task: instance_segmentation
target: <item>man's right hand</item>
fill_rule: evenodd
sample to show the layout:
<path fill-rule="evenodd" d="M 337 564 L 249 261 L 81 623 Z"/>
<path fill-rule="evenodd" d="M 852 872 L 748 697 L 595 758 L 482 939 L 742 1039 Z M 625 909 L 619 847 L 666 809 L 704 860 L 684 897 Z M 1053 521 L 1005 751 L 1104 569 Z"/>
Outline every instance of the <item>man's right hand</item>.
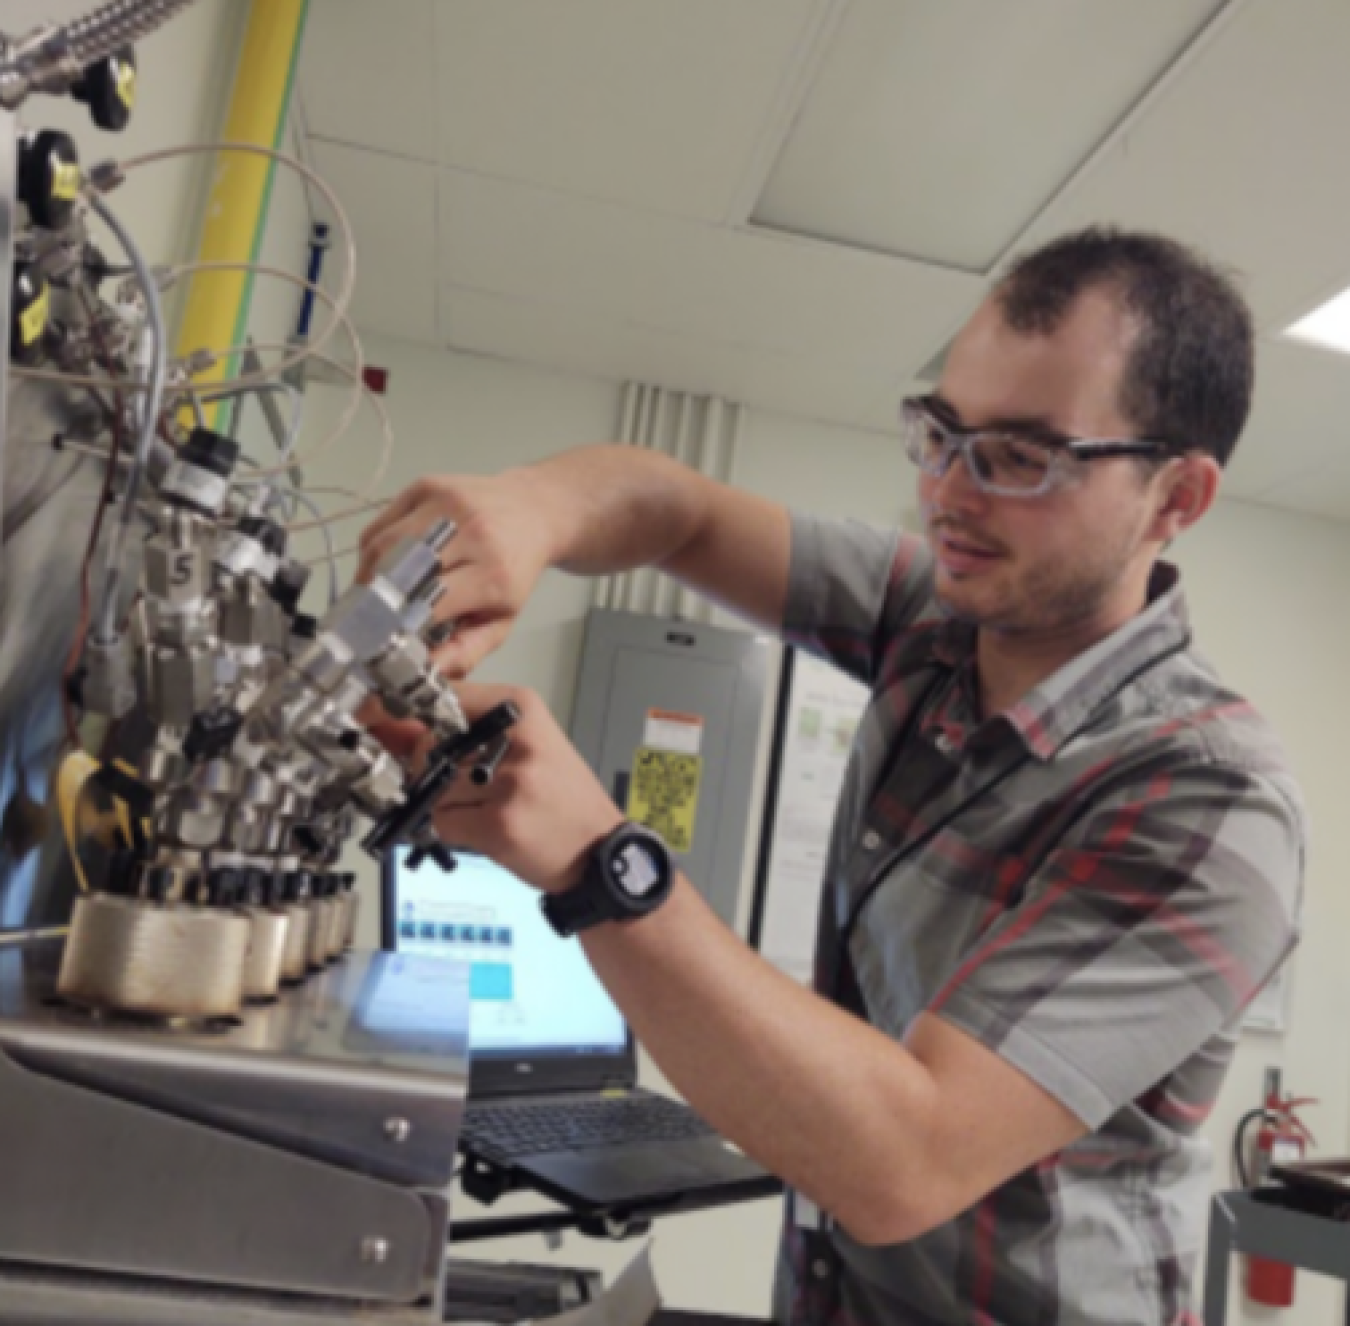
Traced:
<path fill-rule="evenodd" d="M 384 554 L 402 539 L 421 536 L 436 521 L 448 518 L 456 524 L 456 532 L 442 553 L 445 593 L 436 606 L 435 620 L 456 622 L 455 634 L 435 651 L 435 659 L 441 671 L 450 677 L 464 677 L 503 642 L 543 571 L 550 565 L 553 549 L 546 490 L 531 471 L 515 470 L 490 478 L 440 476 L 421 479 L 399 494 L 362 534 L 359 579 L 367 580 Z"/>
<path fill-rule="evenodd" d="M 635 446 L 613 445 L 579 448 L 491 478 L 435 477 L 420 480 L 397 497 L 363 534 L 360 576 L 368 577 L 379 560 L 399 539 L 423 534 L 437 520 L 449 518 L 459 527 L 442 554 L 446 594 L 436 608 L 437 621 L 456 620 L 459 633 L 436 654 L 437 665 L 450 677 L 463 677 L 504 640 L 544 569 L 552 565 L 580 575 L 608 575 L 652 565 L 760 626 L 778 630 L 784 616 L 790 559 L 790 517 L 781 505 L 713 481 L 662 455 Z"/>

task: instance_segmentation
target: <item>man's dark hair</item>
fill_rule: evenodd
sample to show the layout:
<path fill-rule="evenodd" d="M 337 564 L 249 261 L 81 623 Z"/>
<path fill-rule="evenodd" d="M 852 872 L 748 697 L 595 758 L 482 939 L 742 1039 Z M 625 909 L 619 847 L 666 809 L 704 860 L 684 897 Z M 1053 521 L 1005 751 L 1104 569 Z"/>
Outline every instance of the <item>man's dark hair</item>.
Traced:
<path fill-rule="evenodd" d="M 1082 292 L 1101 289 L 1116 294 L 1139 327 L 1122 377 L 1120 406 L 1142 437 L 1169 442 L 1179 450 L 1201 450 L 1226 465 L 1244 427 L 1250 407 L 1254 369 L 1254 335 L 1249 308 L 1231 277 L 1192 249 L 1162 236 L 1097 226 L 1055 240 L 1019 258 L 997 284 L 995 295 L 1004 318 L 1013 331 L 1042 335 L 1054 333 Z"/>

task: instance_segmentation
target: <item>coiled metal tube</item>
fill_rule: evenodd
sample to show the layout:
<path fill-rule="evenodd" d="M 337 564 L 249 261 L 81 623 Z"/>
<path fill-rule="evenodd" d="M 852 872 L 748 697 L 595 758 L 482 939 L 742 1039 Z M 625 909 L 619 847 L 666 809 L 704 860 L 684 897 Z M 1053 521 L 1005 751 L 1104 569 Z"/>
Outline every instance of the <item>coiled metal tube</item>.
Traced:
<path fill-rule="evenodd" d="M 55 38 L 64 44 L 66 51 L 78 64 L 85 66 L 110 55 L 123 46 L 137 41 L 155 30 L 195 0 L 109 0 L 111 2 L 59 28 Z"/>

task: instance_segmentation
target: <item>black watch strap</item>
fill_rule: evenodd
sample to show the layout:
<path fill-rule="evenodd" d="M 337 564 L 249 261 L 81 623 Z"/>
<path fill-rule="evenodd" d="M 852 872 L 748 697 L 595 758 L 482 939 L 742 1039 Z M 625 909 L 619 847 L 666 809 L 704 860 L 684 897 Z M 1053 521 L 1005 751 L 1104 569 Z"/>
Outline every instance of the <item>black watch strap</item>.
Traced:
<path fill-rule="evenodd" d="M 625 821 L 591 847 L 581 879 L 564 893 L 545 895 L 540 904 L 546 919 L 557 933 L 567 938 L 604 921 L 629 921 L 648 914 L 668 898 L 673 884 L 674 872 L 668 848 L 659 836 L 643 826 Z"/>
<path fill-rule="evenodd" d="M 562 937 L 570 937 L 587 928 L 608 919 L 602 905 L 603 896 L 586 887 L 584 882 L 562 893 L 544 895 L 541 906 L 546 918 L 554 930 Z"/>

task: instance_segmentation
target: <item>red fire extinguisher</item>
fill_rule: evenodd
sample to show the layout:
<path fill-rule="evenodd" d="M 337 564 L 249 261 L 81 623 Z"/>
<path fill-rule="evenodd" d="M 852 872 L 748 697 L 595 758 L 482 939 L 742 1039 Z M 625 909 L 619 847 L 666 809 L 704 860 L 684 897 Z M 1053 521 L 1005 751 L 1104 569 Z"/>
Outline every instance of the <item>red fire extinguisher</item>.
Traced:
<path fill-rule="evenodd" d="M 1269 1182 L 1272 1165 L 1292 1163 L 1302 1159 L 1308 1147 L 1315 1139 L 1297 1113 L 1302 1107 L 1317 1103 L 1314 1099 L 1282 1096 L 1277 1082 L 1268 1092 L 1264 1108 L 1250 1113 L 1239 1126 L 1234 1155 L 1240 1160 L 1239 1175 L 1245 1185 L 1249 1182 L 1243 1138 L 1248 1125 L 1259 1118 L 1260 1126 L 1253 1149 L 1250 1182 L 1257 1187 Z M 1246 1260 L 1246 1293 L 1251 1302 L 1274 1307 L 1290 1307 L 1294 1301 L 1296 1269 L 1293 1265 L 1250 1254 Z"/>

